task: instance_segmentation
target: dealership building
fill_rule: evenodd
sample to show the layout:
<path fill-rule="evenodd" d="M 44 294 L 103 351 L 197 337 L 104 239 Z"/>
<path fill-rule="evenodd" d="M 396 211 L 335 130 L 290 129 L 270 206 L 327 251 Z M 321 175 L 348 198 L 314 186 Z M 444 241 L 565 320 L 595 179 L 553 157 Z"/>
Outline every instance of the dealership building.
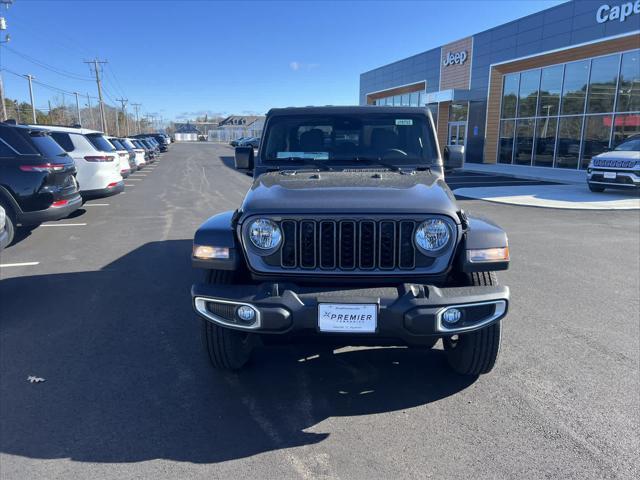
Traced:
<path fill-rule="evenodd" d="M 360 105 L 425 105 L 433 112 L 441 149 L 446 145 L 464 146 L 466 163 L 505 165 L 495 169 L 513 169 L 509 165 L 580 170 L 586 168 L 591 157 L 615 145 L 629 136 L 640 132 L 640 1 L 600 0 L 571 1 L 369 71 L 360 75 Z"/>

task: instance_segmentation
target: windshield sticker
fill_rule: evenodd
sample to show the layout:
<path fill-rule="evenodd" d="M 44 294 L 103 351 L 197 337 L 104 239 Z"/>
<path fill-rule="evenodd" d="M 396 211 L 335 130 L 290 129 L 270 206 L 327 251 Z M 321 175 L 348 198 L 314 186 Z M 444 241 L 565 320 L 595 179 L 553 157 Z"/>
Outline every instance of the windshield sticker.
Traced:
<path fill-rule="evenodd" d="M 398 126 L 409 126 L 413 125 L 413 120 L 411 119 L 396 119 L 395 121 L 395 125 Z"/>
<path fill-rule="evenodd" d="M 280 159 L 299 158 L 317 160 L 328 160 L 329 156 L 328 152 L 289 152 L 286 151 L 282 152 L 277 152 L 277 158 Z"/>

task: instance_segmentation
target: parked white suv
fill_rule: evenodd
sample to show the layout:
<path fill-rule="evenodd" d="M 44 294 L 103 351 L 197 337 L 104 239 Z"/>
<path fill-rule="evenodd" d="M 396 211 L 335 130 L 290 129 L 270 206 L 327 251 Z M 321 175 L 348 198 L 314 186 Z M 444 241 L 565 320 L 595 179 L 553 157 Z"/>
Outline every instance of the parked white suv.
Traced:
<path fill-rule="evenodd" d="M 128 138 L 122 138 L 120 139 L 123 144 L 129 151 L 133 151 L 135 154 L 135 163 L 137 168 L 140 169 L 146 164 L 145 155 L 145 150 L 137 146 Z"/>
<path fill-rule="evenodd" d="M 120 173 L 123 178 L 127 178 L 132 172 L 132 166 L 129 161 L 130 157 L 129 151 L 121 144 L 119 139 L 115 137 L 106 137 L 111 145 L 115 148 L 119 160 L 120 166 Z"/>
<path fill-rule="evenodd" d="M 80 128 L 52 126 L 45 126 L 51 132 L 51 136 L 74 160 L 77 171 L 77 179 L 82 197 L 95 197 L 113 195 L 124 190 L 123 178 L 120 173 L 120 159 L 114 147 L 106 138 L 102 132 Z"/>

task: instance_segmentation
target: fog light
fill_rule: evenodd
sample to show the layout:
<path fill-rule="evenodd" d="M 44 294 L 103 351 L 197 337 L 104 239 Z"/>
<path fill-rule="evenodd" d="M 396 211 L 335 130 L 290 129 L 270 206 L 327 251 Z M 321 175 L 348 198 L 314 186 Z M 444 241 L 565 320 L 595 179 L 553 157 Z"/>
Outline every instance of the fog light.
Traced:
<path fill-rule="evenodd" d="M 256 312 L 254 308 L 247 305 L 240 305 L 236 310 L 236 314 L 239 319 L 247 323 L 251 323 L 255 320 L 256 316 Z"/>
<path fill-rule="evenodd" d="M 461 318 L 463 313 L 459 310 L 455 308 L 451 308 L 446 310 L 445 310 L 442 315 L 442 319 L 445 323 L 450 324 L 454 324 L 458 322 Z"/>
<path fill-rule="evenodd" d="M 211 259 L 230 259 L 230 252 L 229 248 L 221 247 L 204 246 L 200 245 L 193 245 L 193 256 L 194 258 L 206 260 Z"/>

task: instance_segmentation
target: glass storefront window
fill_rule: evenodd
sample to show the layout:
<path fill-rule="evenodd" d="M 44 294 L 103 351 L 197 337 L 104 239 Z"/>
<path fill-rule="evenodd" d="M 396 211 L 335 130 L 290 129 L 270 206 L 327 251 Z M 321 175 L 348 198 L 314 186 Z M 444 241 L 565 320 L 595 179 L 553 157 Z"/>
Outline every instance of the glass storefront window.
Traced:
<path fill-rule="evenodd" d="M 520 165 L 531 165 L 532 151 L 533 149 L 534 119 L 524 119 L 517 121 L 515 140 L 515 151 L 513 163 Z"/>
<path fill-rule="evenodd" d="M 556 153 L 556 162 L 555 166 L 558 168 L 569 168 L 576 169 L 578 165 L 578 161 L 580 152 L 580 142 L 583 116 L 575 116 L 571 117 L 561 117 L 560 119 Z"/>
<path fill-rule="evenodd" d="M 617 106 L 616 111 L 621 112 L 640 111 L 640 49 L 632 52 L 624 53 L 622 59 L 618 92 Z"/>
<path fill-rule="evenodd" d="M 518 117 L 530 117 L 535 116 L 536 112 L 538 95 L 538 91 L 540 80 L 540 70 L 533 70 L 522 73 L 520 79 L 518 110 Z"/>
<path fill-rule="evenodd" d="M 467 117 L 468 105 L 467 103 L 452 103 L 449 108 L 449 122 L 467 121 Z"/>
<path fill-rule="evenodd" d="M 632 134 L 640 134 L 640 49 L 629 52 L 606 55 L 538 69 L 507 74 L 503 78 L 501 113 L 499 131 L 498 162 L 539 166 L 578 169 L 586 167 L 592 157 L 604 151 L 610 145 L 614 147 Z"/>
<path fill-rule="evenodd" d="M 563 65 L 554 66 L 542 69 L 540 88 L 540 100 L 538 108 L 538 115 L 543 116 L 550 116 L 558 114 L 564 67 Z"/>
<path fill-rule="evenodd" d="M 565 71 L 561 110 L 561 115 L 583 114 L 585 101 L 588 78 L 590 60 L 585 60 L 566 64 Z"/>
<path fill-rule="evenodd" d="M 516 74 L 505 75 L 504 80 L 502 100 L 502 118 L 512 118 L 516 116 L 516 110 L 517 98 L 519 87 L 519 81 L 520 75 L 516 73 Z"/>
<path fill-rule="evenodd" d="M 580 168 L 586 169 L 592 157 L 603 152 L 608 148 L 610 138 L 613 115 L 590 115 L 585 118 L 585 122 L 582 145 L 582 158 Z"/>
<path fill-rule="evenodd" d="M 557 118 L 541 117 L 537 119 L 535 141 L 535 149 L 533 159 L 533 165 L 536 166 L 553 167 L 553 162 L 556 136 Z"/>
<path fill-rule="evenodd" d="M 610 56 L 597 58 L 592 60 L 589 87 L 587 113 L 604 113 L 613 112 L 620 58 L 620 55 L 612 55 Z"/>
<path fill-rule="evenodd" d="M 514 138 L 514 132 L 515 120 L 503 120 L 501 123 L 500 131 L 498 159 L 499 163 L 511 163 L 512 159 Z"/>
<path fill-rule="evenodd" d="M 410 95 L 410 105 L 413 106 L 418 106 L 419 104 L 419 92 L 412 92 Z"/>
<path fill-rule="evenodd" d="M 636 134 L 640 134 L 640 113 L 635 113 L 631 114 L 616 114 L 614 122 L 613 141 L 612 145 L 614 148 L 629 137 Z"/>

